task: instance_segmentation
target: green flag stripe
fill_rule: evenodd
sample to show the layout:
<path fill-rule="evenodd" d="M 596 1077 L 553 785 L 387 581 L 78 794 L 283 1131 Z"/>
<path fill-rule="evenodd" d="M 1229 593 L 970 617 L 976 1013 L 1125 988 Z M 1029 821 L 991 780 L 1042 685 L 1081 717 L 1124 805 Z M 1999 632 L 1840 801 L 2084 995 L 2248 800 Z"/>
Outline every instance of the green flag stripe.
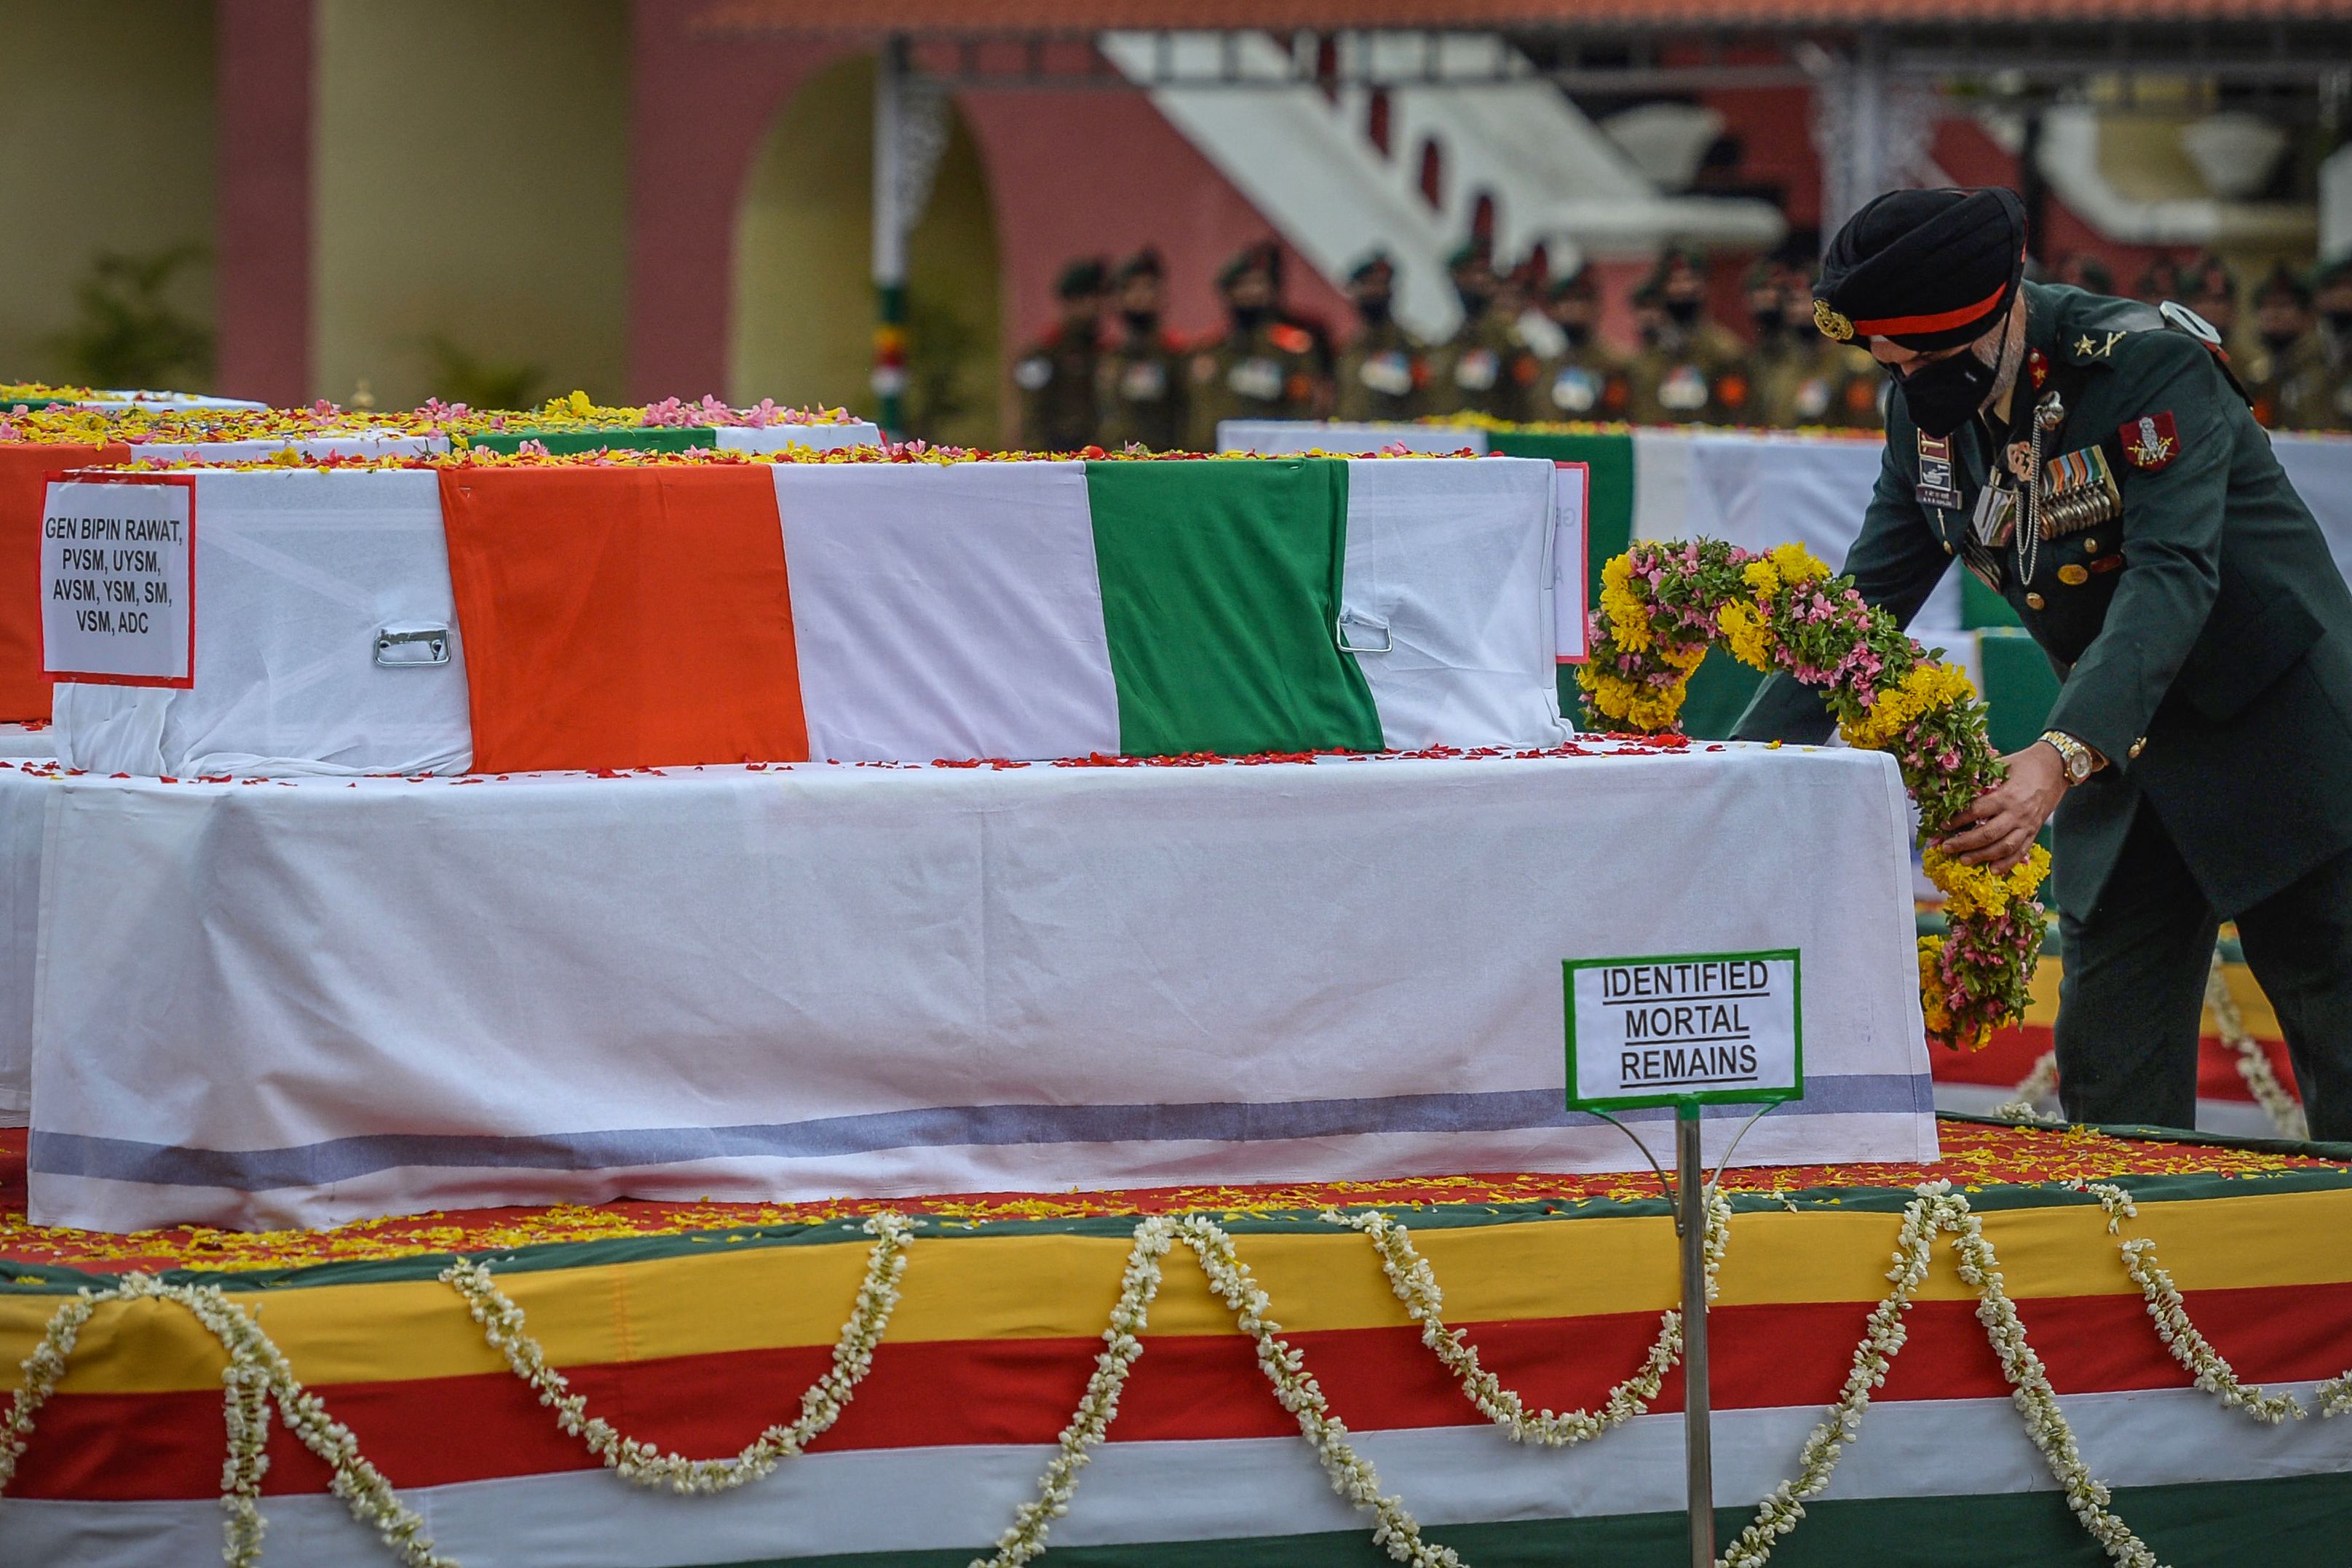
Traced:
<path fill-rule="evenodd" d="M 541 442 L 551 454 L 566 455 L 608 448 L 653 452 L 671 452 L 716 447 L 716 433 L 712 428 L 698 426 L 623 426 L 615 427 L 571 427 L 557 429 L 510 429 L 468 436 L 470 446 L 498 453 L 512 453 L 526 440 Z"/>
<path fill-rule="evenodd" d="M 2040 1491 L 1998 1495 L 1807 1501 L 1803 1521 L 1772 1552 L 1773 1568 L 1838 1568 L 1864 1563 L 1883 1568 L 2106 1568 L 2108 1558 L 2069 1512 L 2062 1492 Z M 2257 1561 L 2268 1568 L 2334 1568 L 2344 1560 L 2343 1521 L 2352 1509 L 2352 1476 L 2324 1476 L 2116 1489 L 2113 1504 L 2119 1516 L 2172 1568 L 2232 1568 Z M 1425 1538 L 1454 1548 L 1474 1568 L 1554 1568 L 1562 1563 L 1606 1563 L 1612 1568 L 1679 1568 L 1690 1562 L 1685 1517 L 1678 1512 L 1424 1528 Z M 1367 1530 L 1359 1532 L 1130 1545 L 1053 1545 L 1049 1560 L 1061 1568 L 1188 1568 L 1212 1562 L 1223 1568 L 1387 1568 L 1391 1561 Z M 722 1568 L 962 1568 L 988 1549 L 976 1542 L 971 1548 L 761 1560 Z M 1751 1509 L 1718 1508 L 1717 1548 L 1726 1548 L 1754 1516 Z"/>
<path fill-rule="evenodd" d="M 1210 752 L 1230 754 L 1336 748 L 1379 750 L 1383 742 L 1378 715 L 1362 673 L 1335 642 L 1345 550 L 1347 464 L 1330 459 L 1284 458 L 1173 463 L 1091 462 L 1087 476 L 1106 631 L 1118 708 L 1122 752 L 1138 756 Z"/>
<path fill-rule="evenodd" d="M 1601 568 L 1608 560 L 1625 550 L 1630 541 L 1633 504 L 1633 437 L 1627 432 L 1578 433 L 1495 431 L 1489 437 L 1490 450 L 1509 456 L 1587 463 L 1589 473 L 1587 573 L 1588 609 L 1597 608 Z M 1581 694 L 1571 665 L 1562 665 L 1559 670 L 1558 689 L 1562 713 L 1572 715 L 1581 712 Z"/>

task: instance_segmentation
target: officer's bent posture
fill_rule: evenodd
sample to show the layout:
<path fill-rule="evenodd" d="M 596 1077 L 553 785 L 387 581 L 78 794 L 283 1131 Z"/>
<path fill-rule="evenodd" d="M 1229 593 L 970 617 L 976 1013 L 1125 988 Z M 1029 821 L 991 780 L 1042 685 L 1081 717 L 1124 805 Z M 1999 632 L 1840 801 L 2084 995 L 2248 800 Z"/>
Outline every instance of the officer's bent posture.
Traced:
<path fill-rule="evenodd" d="M 1864 206 L 1835 237 L 1815 290 L 1817 324 L 1834 340 L 1864 340 L 1895 378 L 1884 467 L 1846 567 L 1867 600 L 1910 620 L 1955 557 L 2011 605 L 2063 682 L 2042 740 L 2007 759 L 2008 779 L 1976 801 L 1941 843 L 1966 861 L 2008 868 L 2055 811 L 2054 882 L 2065 966 L 2055 1038 L 2066 1113 L 2085 1121 L 2192 1126 L 2201 1000 L 2219 921 L 2236 920 L 2248 962 L 2282 1020 L 2315 1138 L 2352 1141 L 2352 597 L 2311 514 L 2288 481 L 2207 326 L 2194 314 L 2023 282 L 2024 211 L 2011 191 L 1899 191 Z M 1825 740 L 1830 725 L 1814 694 L 1778 675 L 1760 690 L 1736 732 L 1743 739 Z"/>

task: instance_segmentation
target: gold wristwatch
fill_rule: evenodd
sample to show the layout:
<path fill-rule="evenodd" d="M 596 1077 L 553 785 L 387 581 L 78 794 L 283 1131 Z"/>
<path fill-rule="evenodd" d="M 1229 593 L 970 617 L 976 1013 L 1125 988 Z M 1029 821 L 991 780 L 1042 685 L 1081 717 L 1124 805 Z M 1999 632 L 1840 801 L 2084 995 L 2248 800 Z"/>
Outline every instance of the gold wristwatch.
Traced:
<path fill-rule="evenodd" d="M 2038 738 L 2052 746 L 2062 757 L 2069 786 L 2084 783 L 2097 769 L 2101 761 L 2093 750 L 2071 735 L 2053 730 L 2045 731 Z"/>

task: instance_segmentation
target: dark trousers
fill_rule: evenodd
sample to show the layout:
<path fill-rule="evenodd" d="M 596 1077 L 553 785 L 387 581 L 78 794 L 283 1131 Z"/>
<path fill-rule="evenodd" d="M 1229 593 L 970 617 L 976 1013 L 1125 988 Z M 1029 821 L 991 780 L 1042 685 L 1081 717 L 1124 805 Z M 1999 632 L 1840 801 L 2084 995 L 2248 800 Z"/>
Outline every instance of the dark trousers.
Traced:
<path fill-rule="evenodd" d="M 2086 920 L 2061 917 L 2063 972 L 2055 1035 L 2062 1099 L 2068 1118 L 2080 1121 L 2193 1128 L 2200 1014 L 2220 917 L 2197 886 L 2158 819 L 2143 805 L 2097 906 Z M 2337 857 L 2236 918 L 2245 959 L 2278 1016 L 2294 1064 L 2313 1139 L 2352 1142 L 2352 853 Z"/>

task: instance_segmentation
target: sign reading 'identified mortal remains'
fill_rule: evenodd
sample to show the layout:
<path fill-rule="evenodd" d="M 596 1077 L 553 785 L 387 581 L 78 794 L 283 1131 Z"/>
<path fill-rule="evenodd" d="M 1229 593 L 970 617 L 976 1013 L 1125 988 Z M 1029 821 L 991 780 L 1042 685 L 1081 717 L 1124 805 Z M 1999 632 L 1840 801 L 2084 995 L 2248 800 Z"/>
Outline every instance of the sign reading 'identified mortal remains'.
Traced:
<path fill-rule="evenodd" d="M 47 488 L 42 526 L 41 583 L 45 668 L 51 680 L 174 687 L 193 685 L 194 479 L 186 476 L 126 475 L 51 481 Z"/>
<path fill-rule="evenodd" d="M 1797 1099 L 1802 1092 L 1799 955 L 1793 949 L 1759 952 L 1569 961 L 1565 968 L 1569 1105 L 1579 1109 L 1612 1110 L 1685 1103 L 1726 1102 L 1769 1103 Z"/>

